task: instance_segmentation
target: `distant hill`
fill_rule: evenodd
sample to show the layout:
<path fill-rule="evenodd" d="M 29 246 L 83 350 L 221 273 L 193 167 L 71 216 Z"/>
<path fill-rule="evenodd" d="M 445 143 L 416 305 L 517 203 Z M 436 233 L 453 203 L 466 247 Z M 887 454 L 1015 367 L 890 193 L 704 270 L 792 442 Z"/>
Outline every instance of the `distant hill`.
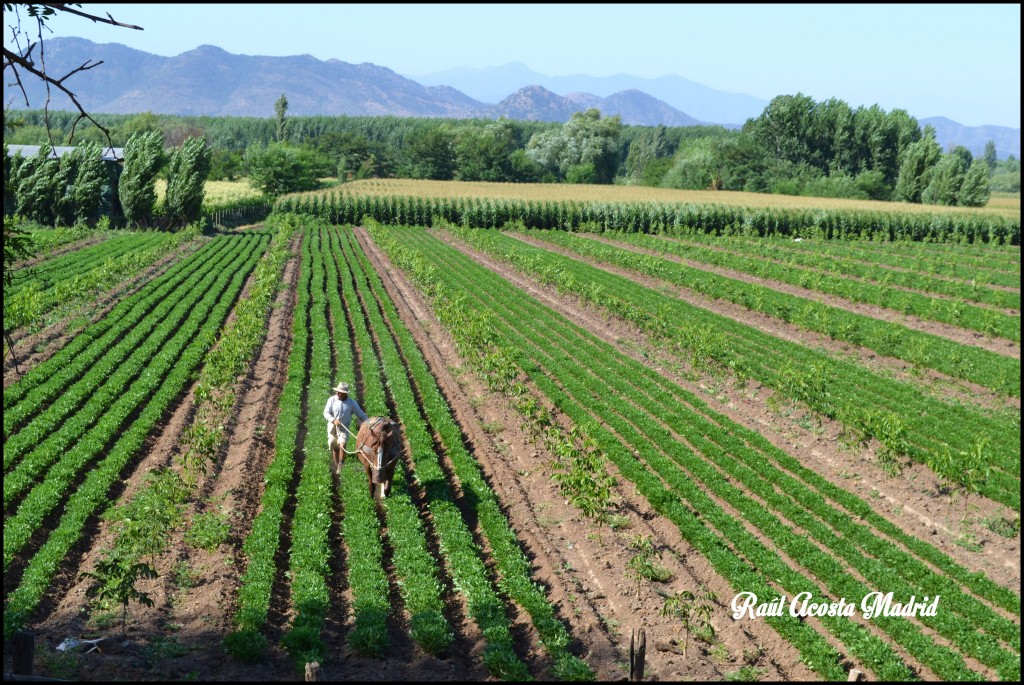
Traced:
<path fill-rule="evenodd" d="M 384 67 L 366 63 L 355 65 L 335 59 L 322 61 L 308 55 L 281 57 L 235 55 L 208 44 L 173 57 L 162 57 L 116 44 L 98 44 L 81 38 L 52 38 L 47 41 L 47 68 L 51 73 L 64 74 L 88 61 L 104 61 L 100 67 L 76 74 L 67 83 L 88 111 L 119 114 L 151 111 L 158 114 L 268 117 L 273 115 L 275 101 L 284 93 L 288 99 L 290 115 L 381 115 L 461 118 L 506 116 L 523 120 L 568 121 L 572 113 L 596 105 L 606 116 L 621 113 L 625 124 L 676 126 L 698 124 L 697 120 L 648 95 L 635 91 L 613 94 L 609 99 L 585 94 L 566 99 L 540 87 L 514 92 L 496 106 L 473 99 L 450 85 L 425 86 Z M 45 91 L 36 79 L 25 79 L 30 103 L 43 103 Z M 56 92 L 53 109 L 73 110 L 70 100 Z"/>
<path fill-rule="evenodd" d="M 148 111 L 164 114 L 226 116 L 272 116 L 275 99 L 286 93 L 290 115 L 324 114 L 471 117 L 487 106 L 449 87 L 425 87 L 386 68 L 367 63 L 355 65 L 336 60 L 322 61 L 308 55 L 281 57 L 234 55 L 214 46 L 205 45 L 173 57 L 157 56 L 116 44 L 97 44 L 80 38 L 54 38 L 46 41 L 48 71 L 62 75 L 90 59 L 105 62 L 97 68 L 74 75 L 67 83 L 84 107 L 93 112 L 132 113 Z M 41 103 L 46 97 L 38 80 L 28 79 L 26 86 L 31 103 Z M 56 100 L 56 109 L 74 109 L 64 96 Z"/>
<path fill-rule="evenodd" d="M 411 117 L 486 118 L 506 117 L 525 120 L 565 122 L 576 112 L 597 106 L 605 116 L 620 115 L 624 124 L 680 126 L 714 124 L 735 128 L 761 113 L 768 102 L 746 95 L 718 91 L 677 76 L 646 79 L 623 75 L 604 77 L 577 76 L 549 77 L 533 72 L 519 63 L 484 69 L 457 69 L 412 79 L 372 63 L 352 64 L 335 59 L 321 61 L 309 55 L 281 57 L 235 55 L 208 44 L 173 57 L 163 57 L 117 44 L 98 44 L 84 39 L 55 37 L 46 40 L 47 70 L 54 74 L 65 74 L 89 61 L 103 61 L 99 67 L 75 74 L 66 82 L 87 111 L 112 114 L 151 112 L 159 114 L 272 117 L 275 102 L 283 92 L 288 99 L 290 115 L 389 115 Z M 938 141 L 945 150 L 961 143 L 980 156 L 988 139 L 994 140 L 999 158 L 1012 154 L 1020 159 L 1020 129 L 992 126 L 967 127 L 940 116 L 919 121 L 935 125 Z M 46 93 L 37 79 L 24 79 L 31 107 L 40 108 Z M 74 111 L 74 105 L 56 90 L 50 108 Z M 13 108 L 24 107 L 21 97 L 11 98 Z"/>
<path fill-rule="evenodd" d="M 936 138 L 945 152 L 958 145 L 968 148 L 975 157 L 983 156 L 986 143 L 991 139 L 995 144 L 998 159 L 1005 159 L 1012 154 L 1017 160 L 1021 159 L 1021 129 L 997 126 L 983 126 L 971 127 L 962 125 L 945 117 L 931 117 L 918 120 L 922 127 L 930 123 L 936 130 Z"/>
<path fill-rule="evenodd" d="M 560 76 L 549 76 L 535 72 L 519 62 L 513 62 L 502 66 L 483 68 L 459 68 L 410 77 L 425 85 L 447 84 L 474 98 L 486 102 L 498 102 L 511 92 L 528 85 L 539 85 L 556 93 L 564 94 L 584 92 L 604 97 L 624 91 L 638 90 L 698 120 L 740 126 L 749 118 L 758 117 L 767 105 L 768 101 L 744 94 L 721 91 L 673 74 L 651 79 L 620 74 L 604 77 L 582 75 Z"/>
<path fill-rule="evenodd" d="M 621 115 L 623 124 L 651 126 L 662 124 L 669 126 L 695 126 L 703 123 L 650 96 L 635 90 L 617 93 L 605 98 L 586 93 L 572 93 L 565 97 L 560 96 L 545 88 L 536 85 L 522 88 L 511 94 L 493 107 L 486 110 L 484 116 L 491 118 L 505 117 L 513 119 L 561 122 L 567 121 L 573 113 L 596 107 L 606 116 Z"/>

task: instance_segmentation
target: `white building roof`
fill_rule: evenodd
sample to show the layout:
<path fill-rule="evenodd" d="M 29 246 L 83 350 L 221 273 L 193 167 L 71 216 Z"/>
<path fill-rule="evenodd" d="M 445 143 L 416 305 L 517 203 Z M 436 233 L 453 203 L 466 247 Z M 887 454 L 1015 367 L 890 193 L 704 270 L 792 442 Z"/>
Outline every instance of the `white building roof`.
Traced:
<path fill-rule="evenodd" d="M 38 145 L 9 145 L 8 156 L 15 156 L 20 152 L 21 155 L 27 157 L 37 155 L 41 147 Z M 123 161 L 123 147 L 109 147 L 102 151 L 102 159 L 105 161 Z M 51 158 L 58 158 L 70 152 L 76 148 L 72 146 L 55 146 L 51 153 Z"/>

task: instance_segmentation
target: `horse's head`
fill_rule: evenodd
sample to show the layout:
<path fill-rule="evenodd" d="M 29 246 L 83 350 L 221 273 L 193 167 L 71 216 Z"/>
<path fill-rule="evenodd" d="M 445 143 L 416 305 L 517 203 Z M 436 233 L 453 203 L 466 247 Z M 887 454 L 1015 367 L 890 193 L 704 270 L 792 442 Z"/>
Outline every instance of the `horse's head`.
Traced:
<path fill-rule="evenodd" d="M 396 421 L 386 417 L 371 417 L 361 426 L 357 439 L 357 448 L 360 452 L 360 456 L 370 465 L 375 467 L 392 462 L 398 457 L 401 447 L 400 424 Z"/>

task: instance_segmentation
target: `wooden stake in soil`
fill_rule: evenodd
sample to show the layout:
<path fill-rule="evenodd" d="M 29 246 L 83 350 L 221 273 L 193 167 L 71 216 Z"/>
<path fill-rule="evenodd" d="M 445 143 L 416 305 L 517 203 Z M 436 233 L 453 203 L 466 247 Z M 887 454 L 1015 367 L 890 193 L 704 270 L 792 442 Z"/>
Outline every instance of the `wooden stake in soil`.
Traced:
<path fill-rule="evenodd" d="M 323 673 L 319 663 L 317 662 L 305 663 L 305 682 L 319 682 L 323 680 Z"/>
<path fill-rule="evenodd" d="M 630 669 L 629 680 L 632 682 L 638 682 L 642 681 L 645 661 L 646 643 L 645 628 L 639 628 L 639 637 L 638 641 L 635 630 L 631 630 L 630 659 Z"/>

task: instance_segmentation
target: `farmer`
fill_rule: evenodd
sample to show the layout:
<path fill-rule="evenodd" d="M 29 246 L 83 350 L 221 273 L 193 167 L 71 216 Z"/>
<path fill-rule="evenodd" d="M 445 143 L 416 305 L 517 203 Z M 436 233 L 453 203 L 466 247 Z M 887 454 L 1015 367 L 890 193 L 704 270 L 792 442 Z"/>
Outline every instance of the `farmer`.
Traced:
<path fill-rule="evenodd" d="M 355 400 L 348 397 L 349 384 L 341 382 L 334 389 L 335 395 L 329 397 L 323 413 L 324 417 L 328 422 L 327 426 L 329 447 L 332 453 L 332 465 L 336 474 L 340 476 L 340 469 L 344 459 L 344 446 L 346 442 L 346 430 L 349 426 L 353 413 L 360 417 L 360 425 L 369 418 Z"/>

